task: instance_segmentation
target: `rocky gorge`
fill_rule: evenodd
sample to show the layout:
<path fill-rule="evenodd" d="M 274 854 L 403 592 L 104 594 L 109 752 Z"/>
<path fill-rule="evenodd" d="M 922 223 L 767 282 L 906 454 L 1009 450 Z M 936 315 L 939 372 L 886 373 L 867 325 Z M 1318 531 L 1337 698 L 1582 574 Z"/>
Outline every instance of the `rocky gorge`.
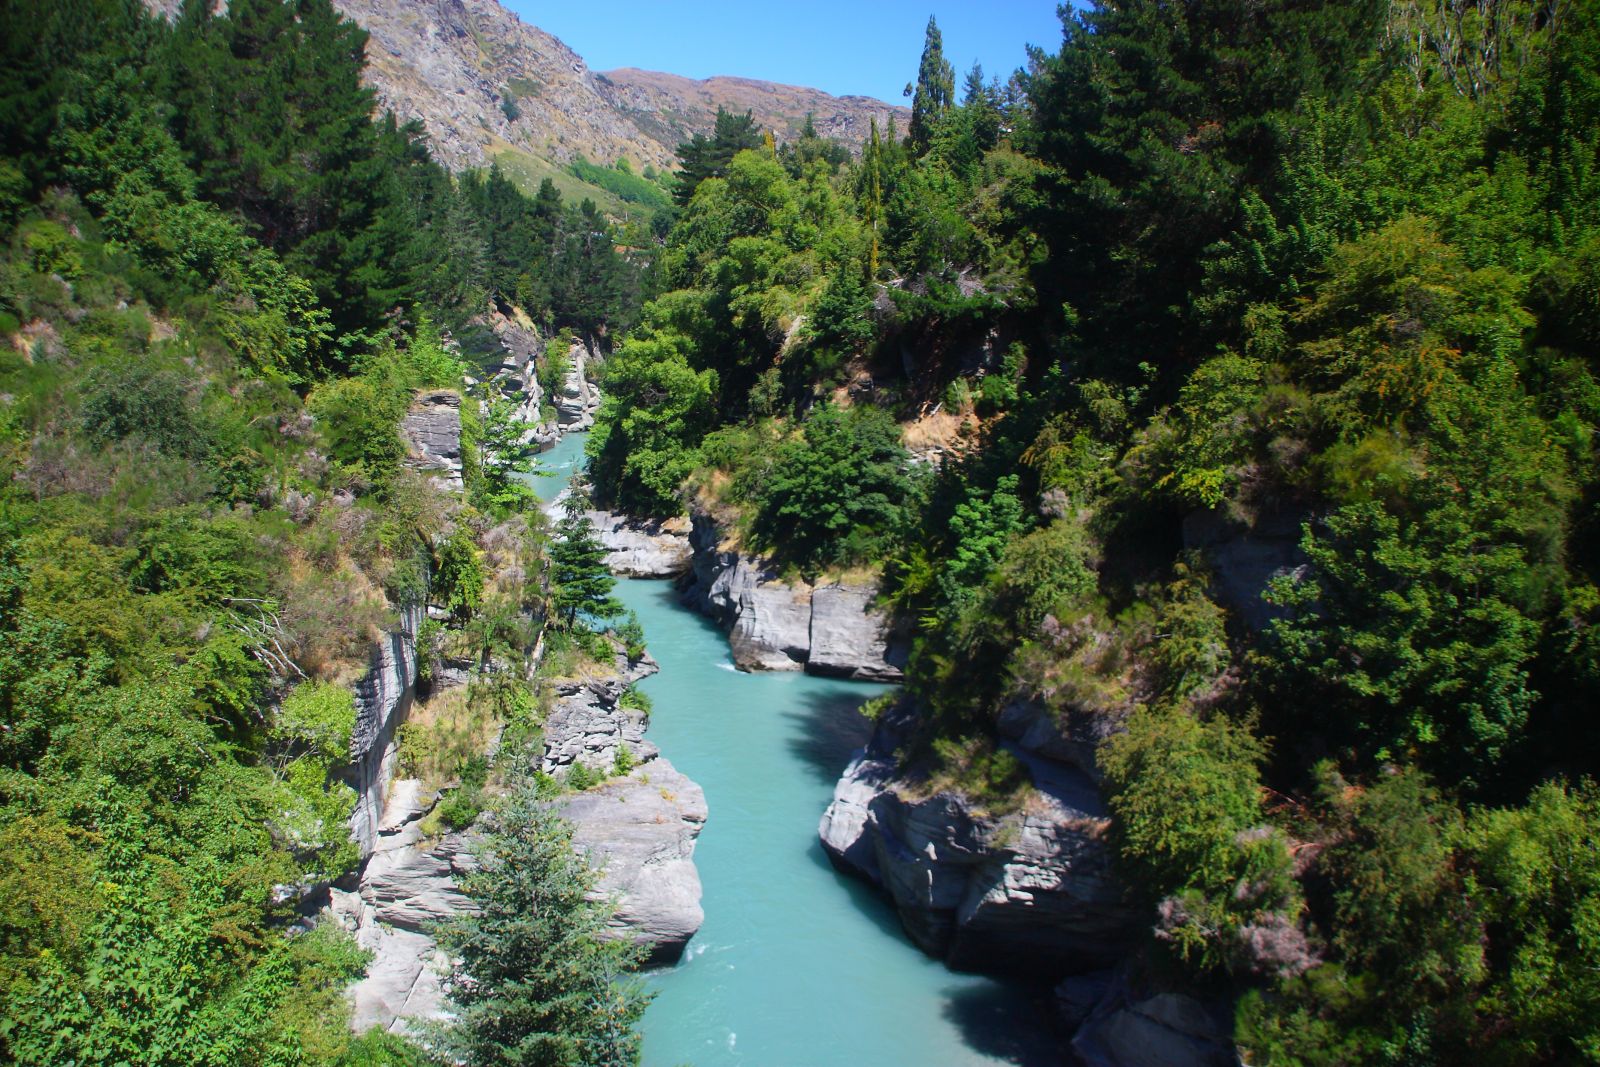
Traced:
<path fill-rule="evenodd" d="M 404 1030 L 411 1020 L 439 1018 L 444 1010 L 443 979 L 450 965 L 430 933 L 435 925 L 475 907 L 458 887 L 458 877 L 472 869 L 476 828 L 440 832 L 428 819 L 455 783 L 433 786 L 417 778 L 397 777 L 402 729 L 417 705 L 418 637 L 425 611 L 418 605 L 403 609 L 395 626 L 373 645 L 368 669 L 352 686 L 356 710 L 347 780 L 358 796 L 349 831 L 359 845 L 360 867 L 313 900 L 373 955 L 364 976 L 347 992 L 354 1005 L 353 1027 Z M 704 793 L 643 738 L 649 716 L 620 700 L 627 687 L 657 669 L 647 655 L 634 663 L 619 655 L 617 662 L 554 680 L 536 765 L 521 770 L 564 777 L 579 763 L 604 783 L 555 800 L 600 876 L 595 893 L 618 903 L 611 931 L 644 944 L 649 966 L 676 960 L 703 920 L 693 846 L 707 815 Z M 450 390 L 419 393 L 401 425 L 409 467 L 428 476 L 443 493 L 460 493 L 462 482 L 461 396 Z M 556 421 L 533 427 L 554 445 L 565 434 L 587 428 L 600 397 L 587 380 L 587 347 L 575 340 Z M 508 364 L 494 384 L 538 403 L 535 375 L 539 350 L 506 343 Z M 433 679 L 430 701 L 468 682 L 469 671 L 452 667 Z M 522 669 L 531 676 L 541 662 L 542 643 Z"/>

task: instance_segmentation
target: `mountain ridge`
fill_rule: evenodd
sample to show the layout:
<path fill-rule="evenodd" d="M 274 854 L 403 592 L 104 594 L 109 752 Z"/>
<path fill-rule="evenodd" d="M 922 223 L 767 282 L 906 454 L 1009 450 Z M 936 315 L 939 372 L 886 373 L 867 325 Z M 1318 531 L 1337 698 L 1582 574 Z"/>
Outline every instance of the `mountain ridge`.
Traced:
<path fill-rule="evenodd" d="M 578 157 L 606 165 L 625 158 L 634 169 L 675 170 L 677 143 L 712 130 L 718 106 L 752 113 L 758 125 L 781 139 L 796 135 L 810 112 L 817 131 L 858 151 L 874 118 L 885 126 L 892 115 L 904 129 L 910 110 L 860 95 L 835 96 L 816 89 L 731 75 L 699 79 L 629 67 L 595 73 L 572 47 L 492 0 L 334 0 L 334 7 L 368 31 L 366 81 L 375 89 L 380 110 L 392 110 L 401 121 L 419 120 L 426 129 L 436 158 L 457 172 L 500 162 L 526 186 L 545 176 L 561 176 Z M 173 18 L 182 0 L 144 0 L 151 8 Z"/>

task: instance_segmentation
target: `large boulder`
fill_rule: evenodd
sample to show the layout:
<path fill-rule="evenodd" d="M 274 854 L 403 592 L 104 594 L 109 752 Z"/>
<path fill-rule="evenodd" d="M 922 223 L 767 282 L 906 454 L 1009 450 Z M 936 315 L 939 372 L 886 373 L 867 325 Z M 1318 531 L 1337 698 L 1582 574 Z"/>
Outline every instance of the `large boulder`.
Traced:
<path fill-rule="evenodd" d="M 903 925 L 917 945 L 963 969 L 1052 977 L 1108 966 L 1122 957 L 1128 942 L 1132 917 L 1112 870 L 1112 853 L 1107 841 L 1108 817 L 1095 784 L 1082 770 L 1018 750 L 1031 772 L 1034 787 L 1019 810 L 996 815 L 956 792 L 932 790 L 897 765 L 895 733 L 908 727 L 896 714 L 881 720 L 872 742 L 847 768 L 822 819 L 818 835 L 835 866 L 881 886 L 895 904 Z"/>
<path fill-rule="evenodd" d="M 575 840 L 602 874 L 596 893 L 618 902 L 611 925 L 615 933 L 646 945 L 649 965 L 675 962 L 703 921 L 700 880 L 693 862 L 694 845 L 708 814 L 701 787 L 677 771 L 644 736 L 649 716 L 620 704 L 621 694 L 630 683 L 658 669 L 650 659 L 631 664 L 620 656 L 614 670 L 598 676 L 558 683 L 558 700 L 545 722 L 541 770 L 560 775 L 576 763 L 607 776 L 616 768 L 619 749 L 629 752 L 630 771 L 562 801 L 562 813 L 574 826 Z"/>
<path fill-rule="evenodd" d="M 649 717 L 641 710 L 621 706 L 620 699 L 628 685 L 659 670 L 654 661 L 647 656 L 635 663 L 621 661 L 613 672 L 582 678 L 556 681 L 556 703 L 547 716 L 543 729 L 544 748 L 539 768 L 546 774 L 558 774 L 575 763 L 582 763 L 588 770 L 606 772 L 614 765 L 619 748 L 626 748 L 635 764 L 656 758 L 659 750 L 644 739 Z"/>
<path fill-rule="evenodd" d="M 1080 1028 L 1070 1044 L 1078 1062 L 1088 1067 L 1235 1067 L 1240 1062 L 1230 1037 L 1228 1022 L 1190 996 L 1168 992 L 1137 1000 L 1124 995 L 1110 995 Z"/>

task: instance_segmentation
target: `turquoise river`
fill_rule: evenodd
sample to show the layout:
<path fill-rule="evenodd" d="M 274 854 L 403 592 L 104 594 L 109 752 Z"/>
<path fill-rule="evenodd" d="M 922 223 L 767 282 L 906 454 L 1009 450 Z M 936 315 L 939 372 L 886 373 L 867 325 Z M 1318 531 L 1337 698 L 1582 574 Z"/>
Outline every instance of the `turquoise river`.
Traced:
<path fill-rule="evenodd" d="M 656 996 L 643 1021 L 645 1067 L 966 1067 L 970 1065 L 1055 1063 L 1038 991 L 951 972 L 909 944 L 891 908 L 867 887 L 832 870 L 817 840 L 817 824 L 839 774 L 867 730 L 855 708 L 884 687 L 785 673 L 746 674 L 733 669 L 724 635 L 709 621 L 680 605 L 670 581 L 620 581 L 617 596 L 640 617 L 660 672 L 640 684 L 655 704 L 648 736 L 677 767 L 703 786 L 711 815 L 694 855 L 703 884 L 704 925 L 677 966 L 653 972 L 646 981 Z M 581 442 L 573 434 L 540 461 L 559 476 L 537 480 L 540 497 L 553 497 L 581 459 Z"/>

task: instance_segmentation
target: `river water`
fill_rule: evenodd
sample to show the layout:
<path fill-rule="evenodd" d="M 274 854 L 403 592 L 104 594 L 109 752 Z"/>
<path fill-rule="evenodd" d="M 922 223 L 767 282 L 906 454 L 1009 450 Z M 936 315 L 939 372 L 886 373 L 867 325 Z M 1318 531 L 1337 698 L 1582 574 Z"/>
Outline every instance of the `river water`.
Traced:
<path fill-rule="evenodd" d="M 970 1067 L 995 1064 L 1055 1064 L 1039 991 L 953 973 L 908 943 L 891 908 L 869 888 L 832 870 L 817 839 L 817 824 L 839 775 L 868 730 L 855 708 L 886 687 L 787 673 L 742 673 L 733 669 L 725 637 L 709 620 L 679 605 L 670 581 L 619 581 L 616 595 L 639 616 L 660 672 L 640 684 L 655 704 L 648 736 L 672 763 L 704 788 L 711 815 L 694 854 L 703 885 L 706 921 L 679 965 L 649 974 L 647 984 L 656 996 L 643 1021 L 645 1067 Z M 575 434 L 540 459 L 562 477 L 537 479 L 536 491 L 548 501 L 583 457 Z"/>

